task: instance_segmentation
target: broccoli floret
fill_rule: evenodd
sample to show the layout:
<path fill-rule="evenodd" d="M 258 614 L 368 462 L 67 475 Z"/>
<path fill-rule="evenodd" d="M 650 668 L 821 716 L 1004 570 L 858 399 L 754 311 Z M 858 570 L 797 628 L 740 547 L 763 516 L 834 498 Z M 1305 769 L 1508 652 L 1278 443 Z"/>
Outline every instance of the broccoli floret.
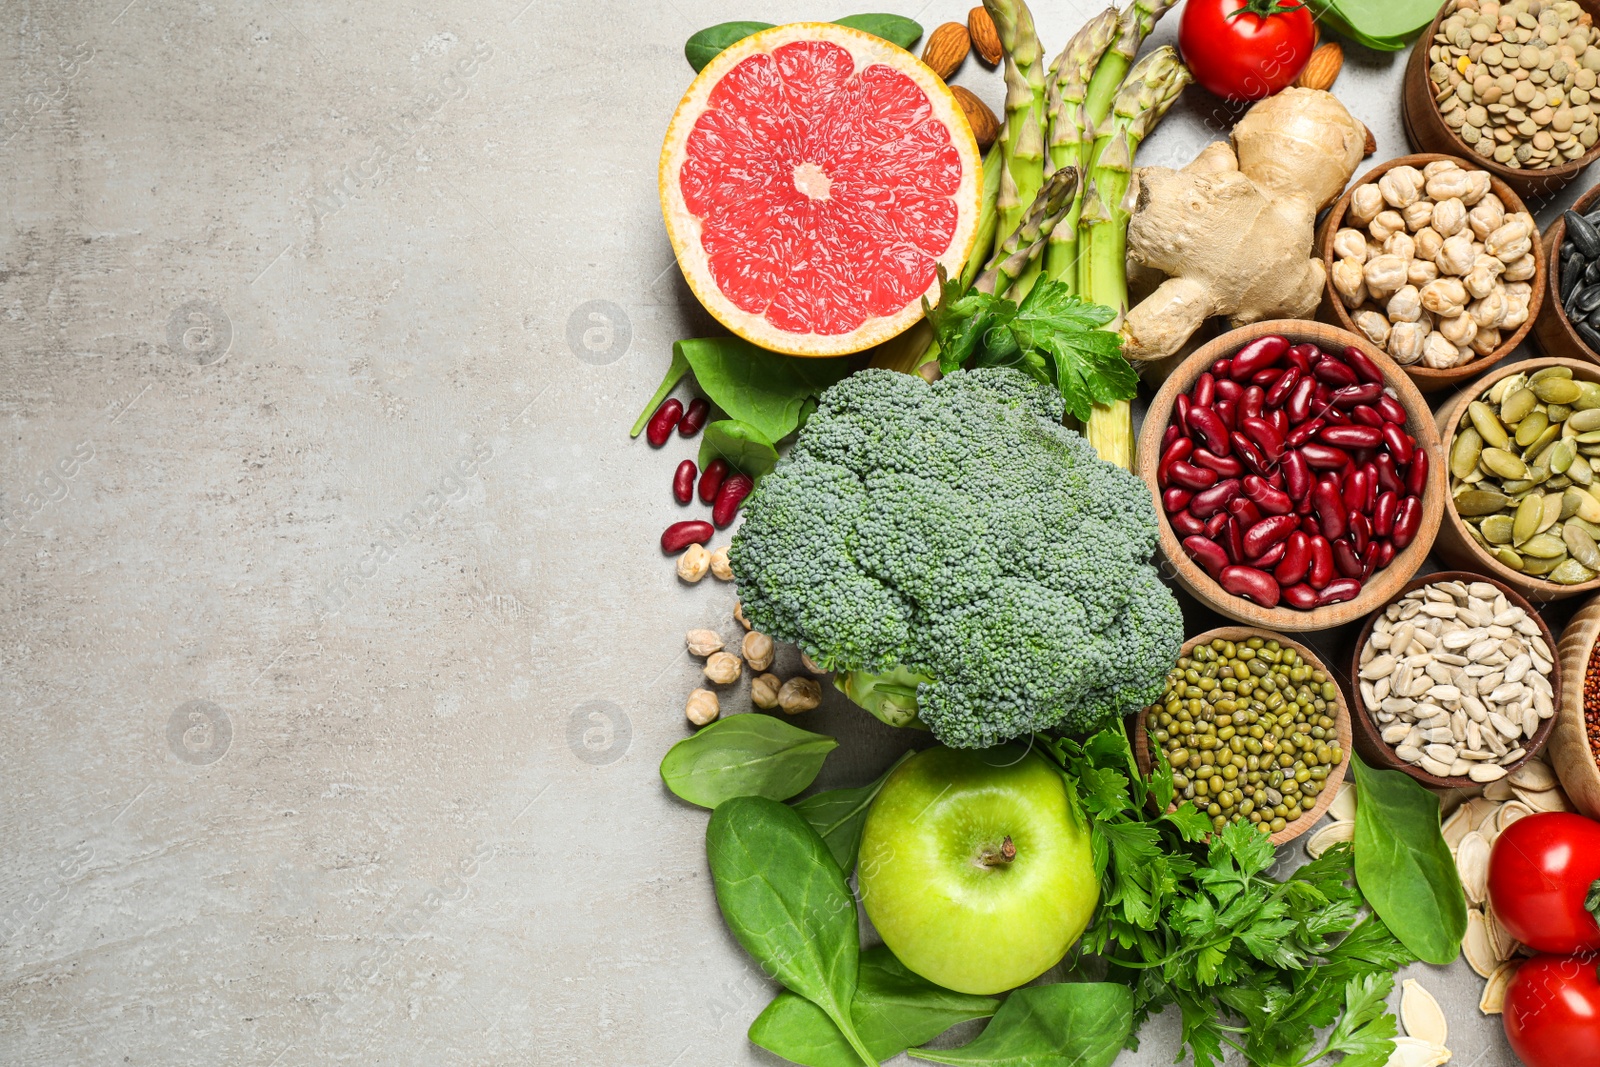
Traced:
<path fill-rule="evenodd" d="M 755 628 L 796 645 L 835 675 L 839 689 L 895 726 L 917 718 L 951 747 L 988 747 L 1034 731 L 1087 733 L 1158 698 L 1183 641 L 1180 608 L 1151 565 L 1158 533 L 1151 493 L 1137 477 L 1101 459 L 1080 435 L 1059 425 L 1064 409 L 1060 396 L 1014 370 L 960 371 L 931 385 L 915 376 L 876 369 L 854 374 L 827 390 L 790 452 L 747 499 L 730 555 L 746 617 Z"/>

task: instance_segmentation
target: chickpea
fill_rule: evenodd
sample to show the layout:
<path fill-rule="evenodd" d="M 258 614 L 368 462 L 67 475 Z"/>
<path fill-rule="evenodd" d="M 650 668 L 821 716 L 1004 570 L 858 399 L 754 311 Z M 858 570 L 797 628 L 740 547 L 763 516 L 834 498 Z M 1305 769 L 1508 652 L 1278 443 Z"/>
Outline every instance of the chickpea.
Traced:
<path fill-rule="evenodd" d="M 731 581 L 734 577 L 729 559 L 727 546 L 722 546 L 713 552 L 710 561 L 710 570 L 717 579 L 724 581 Z"/>
<path fill-rule="evenodd" d="M 730 684 L 738 679 L 742 671 L 742 663 L 738 657 L 726 652 L 719 651 L 709 657 L 702 671 L 711 682 L 721 685 Z"/>
<path fill-rule="evenodd" d="M 683 580 L 690 583 L 697 583 L 705 577 L 710 565 L 711 555 L 701 544 L 691 544 L 678 559 L 676 567 L 678 576 Z"/>
<path fill-rule="evenodd" d="M 751 629 L 751 625 L 744 615 L 742 608 L 742 602 L 736 601 L 734 612 L 734 617 L 739 624 L 747 631 Z"/>
<path fill-rule="evenodd" d="M 751 695 L 752 703 L 757 707 L 770 710 L 779 706 L 779 696 L 781 683 L 777 676 L 769 673 L 763 673 L 755 676 L 751 683 Z"/>
<path fill-rule="evenodd" d="M 815 662 L 810 656 L 802 652 L 801 657 L 801 664 L 805 670 L 815 675 L 821 675 L 827 673 L 825 669 Z"/>
<path fill-rule="evenodd" d="M 742 654 L 752 670 L 758 672 L 764 671 L 772 664 L 774 652 L 772 639 L 767 635 L 753 630 L 744 635 L 741 647 Z"/>
<path fill-rule="evenodd" d="M 819 706 L 821 699 L 821 686 L 815 679 L 799 677 L 794 677 L 783 683 L 779 691 L 778 698 L 779 707 L 787 714 L 793 715 L 814 709 Z"/>
<path fill-rule="evenodd" d="M 686 715 L 689 721 L 697 726 L 704 726 L 717 719 L 720 713 L 718 699 L 715 693 L 702 688 L 695 688 L 689 695 L 686 706 Z"/>
<path fill-rule="evenodd" d="M 707 657 L 723 648 L 724 643 L 720 635 L 709 629 L 695 629 L 687 632 L 686 637 L 687 648 L 691 654 L 700 657 Z"/>

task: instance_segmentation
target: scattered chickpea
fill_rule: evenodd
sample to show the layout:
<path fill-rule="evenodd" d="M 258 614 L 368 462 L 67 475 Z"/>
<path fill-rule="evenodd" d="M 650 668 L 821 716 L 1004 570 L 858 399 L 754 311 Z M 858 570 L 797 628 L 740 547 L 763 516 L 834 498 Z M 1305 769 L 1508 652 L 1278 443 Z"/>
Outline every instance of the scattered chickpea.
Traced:
<path fill-rule="evenodd" d="M 686 644 L 689 652 L 693 655 L 700 657 L 706 657 L 724 648 L 724 642 L 720 635 L 711 629 L 696 629 L 686 632 Z"/>
<path fill-rule="evenodd" d="M 701 544 L 691 544 L 677 560 L 677 573 L 681 580 L 692 583 L 699 582 L 706 574 L 710 564 L 711 555 Z"/>
<path fill-rule="evenodd" d="M 744 636 L 741 648 L 744 657 L 753 671 L 762 672 L 771 666 L 774 657 L 773 642 L 769 636 L 753 630 Z"/>
<path fill-rule="evenodd" d="M 794 677 L 783 683 L 779 691 L 778 698 L 779 705 L 786 714 L 793 715 L 814 709 L 819 706 L 821 699 L 821 686 L 815 679 L 799 677 Z"/>
<path fill-rule="evenodd" d="M 718 579 L 724 581 L 731 581 L 734 577 L 729 559 L 727 546 L 723 546 L 714 551 L 711 555 L 710 568 L 713 575 Z"/>
<path fill-rule="evenodd" d="M 746 631 L 752 628 L 745 616 L 742 609 L 742 602 L 736 601 L 734 612 L 734 617 Z"/>
<path fill-rule="evenodd" d="M 826 671 L 806 654 L 802 652 L 801 657 L 801 662 L 804 669 L 813 674 L 820 675 L 827 673 Z"/>
<path fill-rule="evenodd" d="M 719 703 L 716 694 L 709 690 L 696 687 L 689 695 L 686 707 L 686 715 L 689 721 L 697 726 L 705 726 L 719 717 Z"/>
<path fill-rule="evenodd" d="M 779 706 L 779 696 L 781 683 L 777 676 L 769 673 L 763 673 L 755 676 L 751 683 L 751 700 L 754 705 L 763 709 L 771 709 Z"/>
<path fill-rule="evenodd" d="M 705 676 L 715 684 L 723 685 L 730 684 L 739 678 L 742 670 L 742 663 L 738 657 L 726 652 L 718 651 L 709 657 L 703 669 Z"/>

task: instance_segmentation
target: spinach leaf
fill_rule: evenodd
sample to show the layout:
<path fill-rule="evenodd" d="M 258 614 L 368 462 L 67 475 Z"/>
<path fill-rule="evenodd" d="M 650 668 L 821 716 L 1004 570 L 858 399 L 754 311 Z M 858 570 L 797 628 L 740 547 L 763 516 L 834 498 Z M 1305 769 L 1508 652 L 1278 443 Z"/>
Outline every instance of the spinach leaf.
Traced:
<path fill-rule="evenodd" d="M 773 27 L 770 23 L 755 21 L 730 21 L 703 29 L 689 38 L 685 45 L 685 55 L 692 68 L 698 73 L 727 47 L 752 34 Z"/>
<path fill-rule="evenodd" d="M 878 1066 L 855 1027 L 850 1008 L 856 991 L 859 950 L 857 909 L 846 880 L 818 834 L 793 809 L 765 797 L 739 796 L 717 805 L 707 828 L 707 852 L 718 902 L 731 933 L 768 974 L 824 1011 L 866 1065 Z"/>
<path fill-rule="evenodd" d="M 675 348 L 669 367 L 657 390 L 638 417 L 630 432 L 630 437 L 635 438 L 641 433 L 654 413 L 667 396 L 689 370 L 689 363 Z"/>
<path fill-rule="evenodd" d="M 1374 770 L 1352 755 L 1352 766 L 1358 799 L 1354 843 L 1356 880 L 1368 903 L 1405 947 L 1429 964 L 1446 965 L 1457 958 L 1467 924 L 1465 898 L 1452 854 L 1441 833 L 1439 799 L 1403 772 Z"/>
<path fill-rule="evenodd" d="M 705 428 L 699 454 L 699 462 L 702 470 L 715 458 L 725 459 L 731 467 L 748 475 L 753 479 L 758 479 L 773 469 L 779 458 L 774 445 L 757 430 L 745 423 L 730 419 L 713 422 Z"/>
<path fill-rule="evenodd" d="M 845 17 L 835 20 L 835 24 L 857 29 L 879 37 L 908 51 L 922 35 L 923 30 L 920 24 L 909 18 L 892 14 L 870 13 Z"/>
<path fill-rule="evenodd" d="M 750 426 L 769 442 L 779 442 L 797 428 L 801 410 L 807 399 L 817 395 L 849 373 L 847 359 L 819 359 L 787 356 L 773 353 L 734 336 L 681 340 L 674 344 L 674 354 L 685 357 L 694 372 L 701 391 L 730 418 Z"/>
<path fill-rule="evenodd" d="M 821 836 L 847 877 L 854 869 L 868 809 L 891 773 L 913 754 L 908 750 L 876 780 L 863 787 L 824 791 L 796 802 L 794 807 Z"/>
<path fill-rule="evenodd" d="M 1429 0 L 1310 0 L 1317 19 L 1327 19 L 1331 26 L 1372 48 L 1385 51 L 1400 51 L 1428 26 L 1439 9 Z"/>
<path fill-rule="evenodd" d="M 1133 993 L 1128 987 L 1113 983 L 1064 983 L 1023 988 L 1013 991 L 981 1034 L 969 1044 L 951 1050 L 910 1049 L 911 1057 L 947 1064 L 994 1064 L 1009 1067 L 1109 1067 L 1121 1051 L 1130 1034 L 1133 1021 Z"/>
<path fill-rule="evenodd" d="M 851 1005 L 852 1018 L 869 1051 L 881 1060 L 889 1059 L 912 1046 L 932 1039 L 958 1023 L 992 1015 L 1001 1002 L 998 998 L 962 994 L 939 987 L 909 971 L 884 945 L 862 951 L 858 972 L 856 993 Z M 803 998 L 784 991 L 756 1019 L 748 1032 L 752 1043 L 806 1067 L 860 1067 L 862 1061 L 822 1010 Z"/>
<path fill-rule="evenodd" d="M 684 800 L 712 809 L 731 797 L 754 795 L 784 801 L 806 788 L 815 779 L 828 753 L 838 746 L 834 738 L 805 731 L 764 713 L 747 713 L 725 717 L 672 746 L 663 759 L 659 772 L 669 789 Z"/>

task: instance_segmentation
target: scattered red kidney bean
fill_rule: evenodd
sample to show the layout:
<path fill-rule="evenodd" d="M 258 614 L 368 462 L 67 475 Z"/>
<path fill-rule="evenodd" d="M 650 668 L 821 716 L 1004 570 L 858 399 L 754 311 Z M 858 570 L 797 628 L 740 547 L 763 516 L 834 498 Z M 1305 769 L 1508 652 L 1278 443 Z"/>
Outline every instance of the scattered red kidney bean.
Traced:
<path fill-rule="evenodd" d="M 724 527 L 731 523 L 744 499 L 753 488 L 753 479 L 741 473 L 734 473 L 724 480 L 718 492 L 712 514 L 713 521 L 719 528 Z"/>
<path fill-rule="evenodd" d="M 1277 607 L 1281 593 L 1280 588 L 1272 576 L 1258 569 L 1240 565 L 1233 565 L 1223 569 L 1218 580 L 1226 591 L 1236 596 L 1241 596 L 1267 608 Z"/>
<path fill-rule="evenodd" d="M 677 427 L 679 435 L 686 438 L 695 435 L 702 429 L 708 418 L 710 410 L 709 402 L 703 398 L 697 397 L 691 400 L 684 414 Z"/>
<path fill-rule="evenodd" d="M 688 520 L 672 524 L 661 534 L 661 546 L 663 551 L 669 554 L 680 552 L 692 544 L 705 544 L 712 538 L 714 531 L 711 524 L 702 520 Z"/>
<path fill-rule="evenodd" d="M 675 398 L 670 398 L 662 403 L 647 424 L 646 432 L 647 440 L 652 447 L 662 447 L 670 436 L 673 429 L 678 423 L 683 413 L 683 404 Z"/>
<path fill-rule="evenodd" d="M 711 504 L 715 502 L 719 490 L 730 469 L 726 460 L 719 458 L 708 463 L 701 475 L 698 490 L 698 494 L 702 503 Z"/>
<path fill-rule="evenodd" d="M 676 500 L 681 504 L 688 504 L 694 496 L 696 478 L 698 470 L 694 460 L 685 459 L 680 463 L 675 472 L 673 483 L 673 493 Z"/>

